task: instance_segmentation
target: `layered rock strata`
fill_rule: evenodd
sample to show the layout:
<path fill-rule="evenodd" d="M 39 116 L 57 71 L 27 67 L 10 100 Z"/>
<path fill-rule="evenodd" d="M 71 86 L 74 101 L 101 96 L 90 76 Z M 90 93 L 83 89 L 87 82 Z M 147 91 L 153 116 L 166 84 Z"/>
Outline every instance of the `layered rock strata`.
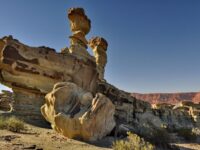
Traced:
<path fill-rule="evenodd" d="M 154 104 L 165 103 L 172 104 L 176 104 L 183 101 L 191 101 L 195 103 L 200 103 L 200 93 L 198 92 L 189 92 L 191 93 L 187 92 L 189 93 L 155 93 L 145 94 L 135 93 L 131 93 L 132 96 L 137 98 L 138 99 L 149 102 L 149 103 Z"/>
<path fill-rule="evenodd" d="M 107 53 L 106 53 L 108 45 L 106 40 L 104 38 L 98 37 L 93 37 L 93 38 L 89 40 L 89 44 L 93 51 L 95 57 L 96 65 L 97 65 L 96 67 L 99 74 L 99 78 L 100 80 L 104 80 L 104 77 L 105 67 L 107 63 Z"/>
<path fill-rule="evenodd" d="M 185 128 L 190 129 L 196 129 L 200 130 L 200 121 L 199 123 L 200 115 L 200 104 L 195 104 L 191 102 L 183 102 L 178 105 L 163 104 L 151 105 L 150 103 L 136 99 L 131 94 L 118 89 L 112 85 L 101 81 L 98 85 L 97 91 L 102 93 L 111 99 L 111 100 L 115 106 L 115 115 L 117 127 L 116 125 L 116 131 L 122 134 L 126 134 L 127 131 L 132 131 L 140 135 L 145 136 L 149 136 L 157 130 L 161 130 L 165 129 L 169 131 L 173 131 Z"/>
<path fill-rule="evenodd" d="M 58 82 L 62 82 L 69 81 L 75 83 L 82 88 L 91 92 L 95 92 L 96 88 L 96 81 L 98 77 L 98 74 L 95 68 L 96 66 L 95 62 L 94 62 L 89 59 L 84 60 L 77 56 L 73 54 L 68 54 L 58 53 L 53 49 L 46 47 L 30 47 L 21 43 L 10 36 L 0 39 L 0 53 L 1 51 L 0 58 L 0 79 L 1 83 L 11 88 L 15 94 L 15 99 L 14 108 L 16 112 L 23 114 L 27 112 L 33 114 L 33 116 L 40 116 L 40 108 L 43 103 L 44 105 L 44 95 L 51 91 L 54 84 Z"/>
<path fill-rule="evenodd" d="M 68 11 L 68 18 L 70 22 L 70 28 L 72 32 L 72 35 L 68 38 L 70 38 L 70 44 L 69 53 L 75 54 L 83 59 L 93 59 L 88 52 L 87 49 L 88 45 L 87 47 L 88 42 L 86 38 L 85 39 L 86 34 L 88 34 L 90 30 L 91 26 L 91 22 L 85 14 L 84 9 L 80 8 L 70 8 Z"/>

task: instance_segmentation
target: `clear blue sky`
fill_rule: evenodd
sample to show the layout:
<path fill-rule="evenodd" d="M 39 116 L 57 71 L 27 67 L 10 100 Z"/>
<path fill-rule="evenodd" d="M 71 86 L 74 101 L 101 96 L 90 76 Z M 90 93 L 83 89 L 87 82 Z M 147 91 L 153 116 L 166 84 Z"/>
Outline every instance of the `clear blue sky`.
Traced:
<path fill-rule="evenodd" d="M 91 32 L 87 36 L 87 38 L 98 35 L 103 37 L 109 42 L 108 55 L 108 63 L 106 67 L 106 72 L 105 77 L 107 81 L 126 91 L 137 92 L 167 92 L 200 91 L 200 0 L 120 0 L 30 0 L 0 0 L 0 37 L 11 34 L 22 42 L 32 46 L 39 46 L 44 45 L 54 48 L 58 51 L 62 48 L 69 45 L 68 36 L 70 35 L 69 24 L 66 15 L 66 9 L 73 7 L 83 7 L 92 22 Z"/>

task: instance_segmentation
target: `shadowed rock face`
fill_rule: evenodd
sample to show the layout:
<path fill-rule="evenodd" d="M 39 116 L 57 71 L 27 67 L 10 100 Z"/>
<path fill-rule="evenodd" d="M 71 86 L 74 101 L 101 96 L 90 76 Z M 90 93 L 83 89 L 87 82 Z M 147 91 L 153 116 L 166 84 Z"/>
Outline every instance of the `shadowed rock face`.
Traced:
<path fill-rule="evenodd" d="M 2 90 L 2 93 L 0 93 L 0 111 L 12 111 L 12 106 L 14 101 L 13 98 L 13 93 L 9 91 Z"/>
<path fill-rule="evenodd" d="M 143 136 L 148 137 L 157 130 L 161 130 L 163 129 L 171 131 L 186 128 L 192 129 L 196 128 L 200 131 L 200 105 L 192 102 L 183 102 L 176 105 L 167 104 L 163 104 L 151 105 L 150 103 L 143 101 L 131 96 L 131 94 L 118 89 L 112 85 L 105 83 L 98 83 L 98 92 L 102 93 L 108 97 L 112 101 L 115 106 L 115 115 L 117 127 L 116 128 L 116 132 L 126 134 L 127 131 L 131 131 Z"/>

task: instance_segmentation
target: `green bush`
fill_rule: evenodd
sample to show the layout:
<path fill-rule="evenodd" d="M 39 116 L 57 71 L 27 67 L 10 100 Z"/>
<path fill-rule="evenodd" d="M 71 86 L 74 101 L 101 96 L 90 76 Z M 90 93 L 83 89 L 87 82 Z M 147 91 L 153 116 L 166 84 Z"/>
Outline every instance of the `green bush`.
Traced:
<path fill-rule="evenodd" d="M 23 121 L 13 116 L 11 117 L 0 117 L 0 129 L 6 129 L 13 132 L 22 132 L 20 131 L 25 130 L 25 126 Z"/>
<path fill-rule="evenodd" d="M 138 135 L 128 132 L 128 136 L 127 140 L 119 140 L 113 143 L 113 149 L 116 150 L 153 150 L 155 149 L 153 145 L 148 142 L 144 141 L 144 139 L 139 137 Z"/>
<path fill-rule="evenodd" d="M 194 132 L 192 132 L 192 129 L 186 128 L 182 128 L 180 129 L 179 129 L 176 131 L 178 135 L 178 136 L 182 137 L 187 141 L 195 141 L 197 138 L 197 134 L 196 136 Z"/>

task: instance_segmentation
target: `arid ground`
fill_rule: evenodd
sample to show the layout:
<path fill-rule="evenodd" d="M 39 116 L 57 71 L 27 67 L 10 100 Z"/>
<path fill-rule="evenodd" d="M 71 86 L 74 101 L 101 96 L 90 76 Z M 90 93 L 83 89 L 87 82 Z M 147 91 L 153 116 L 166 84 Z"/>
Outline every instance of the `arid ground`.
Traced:
<path fill-rule="evenodd" d="M 27 149 L 46 150 L 98 150 L 103 149 L 107 150 L 111 148 L 105 148 L 100 146 L 95 146 L 95 144 L 91 144 L 79 141 L 66 138 L 61 135 L 58 134 L 51 129 L 44 128 L 26 124 L 27 131 L 25 132 L 20 133 L 16 133 L 6 130 L 0 130 L 0 150 L 16 150 Z M 99 144 L 100 145 L 104 143 L 102 140 L 101 142 L 97 142 L 97 145 Z"/>
<path fill-rule="evenodd" d="M 112 146 L 112 141 L 114 141 L 114 137 L 107 137 L 100 141 L 99 141 L 92 143 L 88 143 L 76 140 L 70 139 L 67 138 L 57 133 L 50 128 L 45 128 L 32 125 L 25 123 L 25 125 L 26 131 L 23 131 L 19 133 L 13 132 L 6 130 L 0 130 L 0 150 L 20 150 L 25 149 L 46 150 L 107 150 L 112 149 L 111 144 Z M 182 150 L 199 150 L 200 148 L 200 144 L 196 143 L 182 143 L 180 144 L 173 144 L 177 146 Z"/>

